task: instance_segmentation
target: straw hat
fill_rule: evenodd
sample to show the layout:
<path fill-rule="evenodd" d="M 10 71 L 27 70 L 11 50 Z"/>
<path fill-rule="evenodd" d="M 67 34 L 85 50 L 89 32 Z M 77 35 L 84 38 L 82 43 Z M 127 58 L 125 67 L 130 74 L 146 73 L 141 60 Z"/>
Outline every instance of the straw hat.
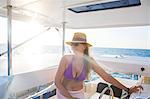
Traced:
<path fill-rule="evenodd" d="M 74 33 L 74 35 L 72 41 L 68 42 L 66 42 L 66 44 L 71 45 L 73 44 L 71 43 L 84 43 L 88 45 L 88 47 L 93 46 L 91 44 L 87 43 L 86 36 L 85 34 L 80 32 L 78 32 Z"/>

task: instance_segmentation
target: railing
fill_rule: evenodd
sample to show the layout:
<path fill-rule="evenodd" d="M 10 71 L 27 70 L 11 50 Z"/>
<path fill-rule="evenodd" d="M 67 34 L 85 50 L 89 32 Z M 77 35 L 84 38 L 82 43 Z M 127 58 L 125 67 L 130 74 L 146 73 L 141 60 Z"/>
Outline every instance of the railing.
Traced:
<path fill-rule="evenodd" d="M 100 82 L 101 83 L 98 83 L 97 87 L 97 91 L 96 92 L 100 93 L 99 99 L 101 99 L 103 96 L 105 94 L 110 96 L 109 99 L 111 99 L 112 96 L 112 99 L 114 99 L 114 97 L 116 97 L 120 99 L 125 99 L 123 98 L 128 99 L 127 96 L 128 98 L 128 92 L 125 91 L 121 89 L 110 84 L 108 84 Z"/>
<path fill-rule="evenodd" d="M 52 84 L 48 87 L 34 94 L 29 96 L 26 98 L 24 99 L 38 99 L 45 98 L 43 99 L 48 98 L 49 98 L 55 95 L 56 93 L 56 87 L 54 81 L 53 84 Z"/>

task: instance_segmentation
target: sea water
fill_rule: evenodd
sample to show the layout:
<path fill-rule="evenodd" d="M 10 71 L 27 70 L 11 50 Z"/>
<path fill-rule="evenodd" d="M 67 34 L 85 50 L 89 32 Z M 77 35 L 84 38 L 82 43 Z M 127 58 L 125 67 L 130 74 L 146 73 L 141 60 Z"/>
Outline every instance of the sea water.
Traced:
<path fill-rule="evenodd" d="M 59 62 L 61 58 L 61 54 L 62 47 L 60 46 L 53 46 L 45 45 L 47 46 L 37 47 L 32 47 L 34 46 L 28 48 L 28 46 L 24 46 L 13 50 L 12 67 L 13 65 L 13 74 L 17 74 L 26 72 L 30 72 L 36 70 L 43 69 L 41 68 L 46 68 L 51 66 L 58 65 Z M 92 47 L 90 50 L 91 55 L 97 58 L 102 56 L 113 57 L 111 56 L 126 57 L 130 56 L 137 57 L 146 57 L 150 58 L 150 49 L 138 49 L 112 48 L 106 48 L 96 47 Z M 0 57 L 0 76 L 5 75 L 7 75 L 7 52 L 6 54 Z M 138 79 L 138 75 L 128 75 L 120 73 L 113 73 L 112 76 L 117 77 L 128 79 L 132 79 L 136 80 Z M 7 51 L 7 46 L 3 44 L 3 46 L 1 43 L 0 48 L 0 54 L 6 51 Z M 71 52 L 67 46 L 65 51 L 66 53 L 70 53 Z"/>

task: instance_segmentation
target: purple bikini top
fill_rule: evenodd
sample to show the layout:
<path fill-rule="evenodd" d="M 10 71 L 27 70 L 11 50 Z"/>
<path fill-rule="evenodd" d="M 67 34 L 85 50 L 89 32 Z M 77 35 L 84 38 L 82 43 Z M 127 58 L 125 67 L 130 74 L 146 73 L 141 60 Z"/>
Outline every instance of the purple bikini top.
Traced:
<path fill-rule="evenodd" d="M 70 80 L 74 79 L 80 81 L 82 81 L 86 79 L 86 70 L 85 63 L 82 70 L 82 71 L 78 77 L 74 78 L 73 78 L 73 74 L 71 73 L 73 73 L 72 69 L 73 61 L 74 57 L 73 57 L 71 62 L 69 63 L 67 68 L 64 73 L 65 78 L 70 79 Z"/>

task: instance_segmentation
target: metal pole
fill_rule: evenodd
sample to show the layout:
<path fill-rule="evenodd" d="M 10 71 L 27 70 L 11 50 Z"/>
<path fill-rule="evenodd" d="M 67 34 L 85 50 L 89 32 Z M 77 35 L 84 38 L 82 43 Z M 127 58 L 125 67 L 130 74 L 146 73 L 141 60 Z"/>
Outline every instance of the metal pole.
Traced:
<path fill-rule="evenodd" d="M 8 50 L 8 75 L 9 77 L 12 73 L 12 52 L 11 43 L 11 39 L 12 25 L 12 5 L 9 3 L 12 2 L 8 0 L 7 5 L 7 31 L 8 35 L 7 40 L 8 38 L 7 42 Z"/>
<path fill-rule="evenodd" d="M 65 26 L 66 22 L 61 23 L 63 24 L 63 33 L 62 46 L 62 57 L 64 55 L 65 49 Z"/>
<path fill-rule="evenodd" d="M 64 55 L 65 51 L 65 30 L 66 26 L 65 28 L 66 24 L 65 19 L 66 14 L 65 9 L 66 11 L 65 4 L 63 3 L 64 6 L 62 15 L 63 23 L 62 21 L 63 29 L 63 33 L 62 46 L 62 57 Z"/>

